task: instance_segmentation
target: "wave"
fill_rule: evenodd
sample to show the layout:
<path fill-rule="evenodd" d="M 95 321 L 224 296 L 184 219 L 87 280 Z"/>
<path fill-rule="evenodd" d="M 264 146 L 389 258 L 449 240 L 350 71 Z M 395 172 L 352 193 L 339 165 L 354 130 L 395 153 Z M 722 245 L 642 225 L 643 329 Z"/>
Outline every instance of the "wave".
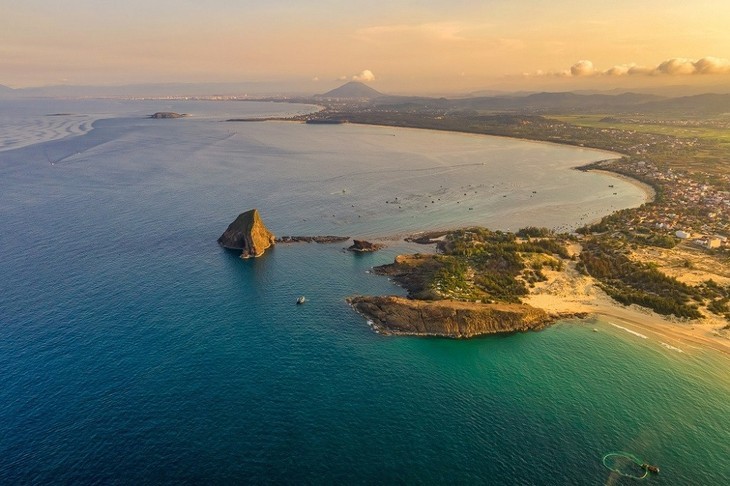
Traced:
<path fill-rule="evenodd" d="M 681 353 L 683 353 L 683 350 L 681 349 L 664 342 L 660 342 L 661 345 L 666 348 L 670 350 L 675 351 Z"/>
<path fill-rule="evenodd" d="M 648 339 L 648 337 L 647 336 L 627 328 L 613 323 L 608 323 L 615 327 L 623 330 L 627 332 L 643 339 Z"/>

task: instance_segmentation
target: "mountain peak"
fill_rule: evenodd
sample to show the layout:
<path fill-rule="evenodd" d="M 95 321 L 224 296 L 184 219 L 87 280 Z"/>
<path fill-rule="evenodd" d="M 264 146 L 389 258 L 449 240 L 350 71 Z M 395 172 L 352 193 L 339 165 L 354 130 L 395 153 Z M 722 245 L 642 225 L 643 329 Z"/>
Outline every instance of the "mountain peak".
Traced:
<path fill-rule="evenodd" d="M 350 81 L 339 87 L 320 95 L 316 95 L 316 97 L 325 98 L 356 99 L 370 99 L 383 96 L 383 94 L 372 88 L 358 81 Z"/>

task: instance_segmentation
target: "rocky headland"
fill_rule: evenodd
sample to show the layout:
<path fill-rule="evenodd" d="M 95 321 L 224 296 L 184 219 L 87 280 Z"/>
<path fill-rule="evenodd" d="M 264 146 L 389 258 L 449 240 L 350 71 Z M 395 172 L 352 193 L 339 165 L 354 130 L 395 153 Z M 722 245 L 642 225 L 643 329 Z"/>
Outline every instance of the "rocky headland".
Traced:
<path fill-rule="evenodd" d="M 446 300 L 438 301 L 423 301 L 394 296 L 358 296 L 347 299 L 354 309 L 369 320 L 376 331 L 385 334 L 399 334 L 433 336 L 456 338 L 469 338 L 481 335 L 516 332 L 542 329 L 555 320 L 542 309 L 522 304 L 481 304 Z"/>
<path fill-rule="evenodd" d="M 266 227 L 261 219 L 257 209 L 252 209 L 241 214 L 231 223 L 223 234 L 219 237 L 218 242 L 224 248 L 232 250 L 241 250 L 241 258 L 245 259 L 260 256 L 270 247 L 275 244 L 275 236 Z"/>
<path fill-rule="evenodd" d="M 367 318 L 379 333 L 429 335 L 456 338 L 467 338 L 485 334 L 508 333 L 541 329 L 559 319 L 586 317 L 586 312 L 550 312 L 522 302 L 536 283 L 545 280 L 544 269 L 563 269 L 569 257 L 564 241 L 557 237 L 519 238 L 514 234 L 490 231 L 484 228 L 469 228 L 450 232 L 421 235 L 418 239 L 420 243 L 436 243 L 438 254 L 398 255 L 392 264 L 373 267 L 373 273 L 386 276 L 408 291 L 408 298 L 392 296 L 359 296 L 351 298 L 349 302 L 355 310 Z"/>

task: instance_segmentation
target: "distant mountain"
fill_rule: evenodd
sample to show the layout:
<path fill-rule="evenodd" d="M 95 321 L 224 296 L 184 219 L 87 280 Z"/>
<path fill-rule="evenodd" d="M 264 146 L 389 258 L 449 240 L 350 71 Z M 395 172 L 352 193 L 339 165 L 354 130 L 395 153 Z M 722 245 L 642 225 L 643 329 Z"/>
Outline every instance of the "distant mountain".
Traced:
<path fill-rule="evenodd" d="M 6 86 L 2 85 L 0 85 L 0 97 L 4 97 L 4 98 L 12 96 L 15 94 L 15 90 Z"/>
<path fill-rule="evenodd" d="M 725 114 L 730 114 L 730 94 L 712 94 L 710 93 L 662 100 L 644 104 L 639 107 L 640 110 L 647 113 L 705 116 Z"/>
<path fill-rule="evenodd" d="M 458 100 L 457 105 L 461 108 L 483 110 L 496 110 L 542 112 L 554 112 L 558 111 L 567 112 L 596 112 L 622 110 L 630 110 L 644 103 L 662 100 L 663 98 L 655 95 L 632 93 L 625 93 L 614 95 L 597 94 L 583 95 L 570 92 L 543 92 L 517 97 L 487 97 Z"/>
<path fill-rule="evenodd" d="M 352 99 L 372 99 L 382 97 L 383 94 L 372 88 L 360 82 L 353 81 L 320 95 L 315 95 L 315 97 L 320 98 Z"/>

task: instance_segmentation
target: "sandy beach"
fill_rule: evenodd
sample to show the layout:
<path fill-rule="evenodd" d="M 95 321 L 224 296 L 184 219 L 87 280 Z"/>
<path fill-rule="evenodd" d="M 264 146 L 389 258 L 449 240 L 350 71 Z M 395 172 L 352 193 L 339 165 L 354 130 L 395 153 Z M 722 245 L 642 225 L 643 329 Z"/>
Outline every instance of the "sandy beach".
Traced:
<path fill-rule="evenodd" d="M 523 299 L 524 302 L 552 313 L 578 313 L 585 312 L 610 321 L 614 320 L 621 326 L 638 333 L 648 334 L 657 339 L 666 347 L 671 347 L 686 352 L 699 348 L 709 348 L 724 354 L 730 359 L 730 333 L 720 330 L 728 323 L 722 319 L 713 317 L 691 321 L 683 321 L 660 315 L 648 309 L 637 306 L 624 306 L 614 301 L 600 288 L 595 280 L 578 272 L 574 262 L 570 262 L 564 272 L 542 270 L 549 280 L 535 285 L 528 297 Z"/>

